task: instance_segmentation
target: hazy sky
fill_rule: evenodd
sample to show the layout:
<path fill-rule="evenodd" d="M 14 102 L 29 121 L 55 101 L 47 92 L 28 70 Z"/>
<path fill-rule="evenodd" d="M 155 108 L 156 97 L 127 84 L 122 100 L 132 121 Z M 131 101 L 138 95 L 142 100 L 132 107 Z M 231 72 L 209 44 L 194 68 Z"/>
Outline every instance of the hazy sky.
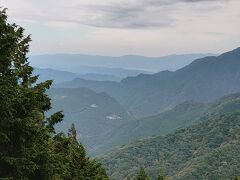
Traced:
<path fill-rule="evenodd" d="M 26 28 L 27 32 L 31 34 L 33 40 L 31 50 L 32 54 L 53 53 L 79 53 L 109 55 L 115 55 L 136 54 L 150 56 L 158 56 L 170 54 L 176 54 L 200 52 L 210 52 L 217 53 L 233 49 L 240 46 L 240 0 L 0 0 L 0 6 L 8 8 L 9 20 L 18 24 Z"/>

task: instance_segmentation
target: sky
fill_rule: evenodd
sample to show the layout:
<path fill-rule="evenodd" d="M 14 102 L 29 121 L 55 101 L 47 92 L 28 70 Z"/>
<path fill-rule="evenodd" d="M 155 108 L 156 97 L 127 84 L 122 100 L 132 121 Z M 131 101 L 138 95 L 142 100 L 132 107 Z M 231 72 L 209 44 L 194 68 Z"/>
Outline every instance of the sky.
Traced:
<path fill-rule="evenodd" d="M 9 22 L 15 22 L 26 29 L 26 34 L 31 34 L 32 39 L 31 48 L 31 54 L 79 53 L 84 54 L 107 55 L 119 56 L 121 55 L 134 54 L 148 56 L 162 56 L 172 54 L 201 53 L 221 53 L 236 48 L 240 46 L 240 0 L 0 0 L 0 7 L 4 7 L 8 8 Z"/>

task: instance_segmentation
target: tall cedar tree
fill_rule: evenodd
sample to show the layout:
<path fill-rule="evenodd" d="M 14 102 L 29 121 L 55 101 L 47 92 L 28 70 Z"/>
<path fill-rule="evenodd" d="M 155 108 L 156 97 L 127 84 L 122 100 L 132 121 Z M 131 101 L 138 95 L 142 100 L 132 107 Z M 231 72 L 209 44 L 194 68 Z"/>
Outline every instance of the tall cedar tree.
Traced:
<path fill-rule="evenodd" d="M 49 118 L 45 118 L 45 112 L 51 108 L 50 98 L 46 95 L 46 91 L 50 86 L 53 81 L 48 81 L 36 84 L 38 77 L 32 75 L 33 69 L 30 65 L 26 56 L 29 50 L 29 43 L 31 40 L 30 36 L 24 36 L 24 29 L 14 24 L 9 24 L 7 21 L 6 9 L 0 9 L 0 103 L 0 179 L 4 178 L 9 179 L 108 179 L 104 170 L 101 165 L 89 159 L 86 155 L 84 147 L 75 140 L 76 132 L 73 136 L 67 137 L 62 134 L 55 134 L 54 125 L 62 120 L 63 116 L 61 112 L 57 112 Z"/>

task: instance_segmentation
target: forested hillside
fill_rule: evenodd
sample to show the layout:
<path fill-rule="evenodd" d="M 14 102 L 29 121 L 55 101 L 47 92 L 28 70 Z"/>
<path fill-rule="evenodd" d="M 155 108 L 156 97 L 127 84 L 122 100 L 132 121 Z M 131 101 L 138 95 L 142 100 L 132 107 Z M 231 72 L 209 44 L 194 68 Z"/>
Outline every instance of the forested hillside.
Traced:
<path fill-rule="evenodd" d="M 65 114 L 65 121 L 64 121 L 56 126 L 58 130 L 67 131 L 69 124 L 74 123 L 79 133 L 78 139 L 86 145 L 87 145 L 90 155 L 95 155 L 100 154 L 116 146 L 122 145 L 138 139 L 146 138 L 155 135 L 164 135 L 173 132 L 178 129 L 190 126 L 200 122 L 210 115 L 218 114 L 227 111 L 240 108 L 239 103 L 239 94 L 235 94 L 224 97 L 212 103 L 199 103 L 191 101 L 182 103 L 176 106 L 172 109 L 154 116 L 139 119 L 135 119 L 128 111 L 113 98 L 112 98 L 105 93 L 97 93 L 88 89 L 70 88 L 61 89 L 60 87 L 49 91 L 49 94 L 52 99 L 54 111 L 64 110 Z"/>
<path fill-rule="evenodd" d="M 129 144 L 113 150 L 101 158 L 103 163 L 106 167 L 111 178 L 123 178 L 136 173 L 141 166 L 146 168 L 151 177 L 156 177 L 160 170 L 166 173 L 169 179 L 229 179 L 232 177 L 240 174 L 240 168 L 239 164 L 240 158 L 239 154 L 240 142 L 240 117 L 239 108 L 240 104 L 239 93 L 222 99 L 217 102 L 207 110 L 205 116 L 201 118 L 202 123 L 198 124 L 186 129 L 179 130 L 165 136 L 159 136 L 136 141 Z"/>
<path fill-rule="evenodd" d="M 171 110 L 162 113 L 158 115 L 141 119 L 132 119 L 129 121 L 123 123 L 119 128 L 112 132 L 111 137 L 108 138 L 108 141 L 104 142 L 98 152 L 104 152 L 115 146 L 123 145 L 132 141 L 158 135 L 164 135 L 175 131 L 181 128 L 187 127 L 196 123 L 199 123 L 200 119 L 204 114 L 206 110 L 209 105 L 199 103 L 189 102 L 184 103 L 180 104 L 175 107 Z"/>
<path fill-rule="evenodd" d="M 237 94 L 233 94 L 223 97 L 212 103 L 206 104 L 199 103 L 193 102 L 186 102 L 178 105 L 172 109 L 155 116 L 143 118 L 144 119 L 137 119 L 129 121 L 122 126 L 118 131 L 114 131 L 111 139 L 112 145 L 116 146 L 118 145 L 125 144 L 134 140 L 143 139 L 151 136 L 162 135 L 168 134 L 180 129 L 205 121 L 209 118 L 208 117 L 219 115 L 229 112 L 235 112 L 240 110 L 240 95 L 238 92 Z"/>
<path fill-rule="evenodd" d="M 91 154 L 99 153 L 101 148 L 105 147 L 112 138 L 111 136 L 124 124 L 128 123 L 130 121 L 134 119 L 116 100 L 105 93 L 97 93 L 91 90 L 85 88 L 81 88 L 65 89 L 60 88 L 54 89 L 49 90 L 48 93 L 52 100 L 52 104 L 53 108 L 50 112 L 58 111 L 63 110 L 64 115 L 65 113 L 64 121 L 55 126 L 58 131 L 67 132 L 70 124 L 74 123 L 76 128 L 79 133 L 78 140 L 82 142 L 87 148 Z"/>
<path fill-rule="evenodd" d="M 50 90 L 49 94 L 52 99 L 54 110 L 64 110 L 65 114 L 65 121 L 64 121 L 56 126 L 58 130 L 67 131 L 69 124 L 74 123 L 79 133 L 78 139 L 86 145 L 87 145 L 90 155 L 95 155 L 100 154 L 114 147 L 128 143 L 134 140 L 145 138 L 156 135 L 164 135 L 173 132 L 178 129 L 190 126 L 198 123 L 204 120 L 209 115 L 217 114 L 234 109 L 238 110 L 239 106 L 239 94 L 235 94 L 224 97 L 212 103 L 206 103 L 208 104 L 193 102 L 193 101 L 181 103 L 172 109 L 154 116 L 138 119 L 136 119 L 119 104 L 115 99 L 110 97 L 105 93 L 97 93 L 87 89 L 76 88 L 64 89 L 58 88 Z"/>

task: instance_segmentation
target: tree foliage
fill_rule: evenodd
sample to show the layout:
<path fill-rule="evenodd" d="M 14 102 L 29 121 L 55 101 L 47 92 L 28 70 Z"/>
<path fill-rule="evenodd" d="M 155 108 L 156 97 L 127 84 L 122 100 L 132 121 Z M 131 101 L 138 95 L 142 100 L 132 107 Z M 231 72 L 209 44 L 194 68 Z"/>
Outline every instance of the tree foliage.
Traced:
<path fill-rule="evenodd" d="M 149 179 L 148 175 L 143 167 L 142 166 L 139 170 L 139 172 L 138 172 L 136 177 L 135 180 L 149 180 Z"/>
<path fill-rule="evenodd" d="M 111 151 L 109 153 L 102 157 L 102 161 L 105 166 L 110 177 L 118 179 L 127 175 L 132 176 L 136 174 L 136 170 L 139 165 L 146 167 L 148 169 L 150 178 L 157 177 L 160 168 L 162 170 L 168 175 L 169 179 L 230 179 L 232 177 L 240 174 L 240 156 L 239 152 L 240 146 L 240 133 L 239 129 L 240 125 L 240 113 L 237 112 L 223 114 L 212 117 L 209 117 L 203 122 L 197 125 L 185 129 L 179 130 L 174 133 L 163 136 L 152 137 L 147 139 L 139 140 L 122 147 Z"/>
<path fill-rule="evenodd" d="M 6 9 L 0 9 L 0 103 L 0 179 L 4 178 L 9 179 L 108 179 L 105 171 L 100 164 L 94 160 L 90 160 L 86 155 L 84 147 L 76 141 L 76 131 L 72 127 L 69 136 L 62 134 L 56 134 L 53 126 L 64 118 L 62 112 L 57 112 L 50 117 L 45 117 L 45 112 L 52 108 L 50 100 L 45 91 L 50 88 L 52 81 L 48 81 L 37 84 L 38 76 L 32 75 L 33 69 L 29 64 L 27 56 L 29 49 L 29 44 L 31 40 L 30 36 L 25 36 L 23 28 L 14 24 L 9 24 L 7 21 Z"/>

